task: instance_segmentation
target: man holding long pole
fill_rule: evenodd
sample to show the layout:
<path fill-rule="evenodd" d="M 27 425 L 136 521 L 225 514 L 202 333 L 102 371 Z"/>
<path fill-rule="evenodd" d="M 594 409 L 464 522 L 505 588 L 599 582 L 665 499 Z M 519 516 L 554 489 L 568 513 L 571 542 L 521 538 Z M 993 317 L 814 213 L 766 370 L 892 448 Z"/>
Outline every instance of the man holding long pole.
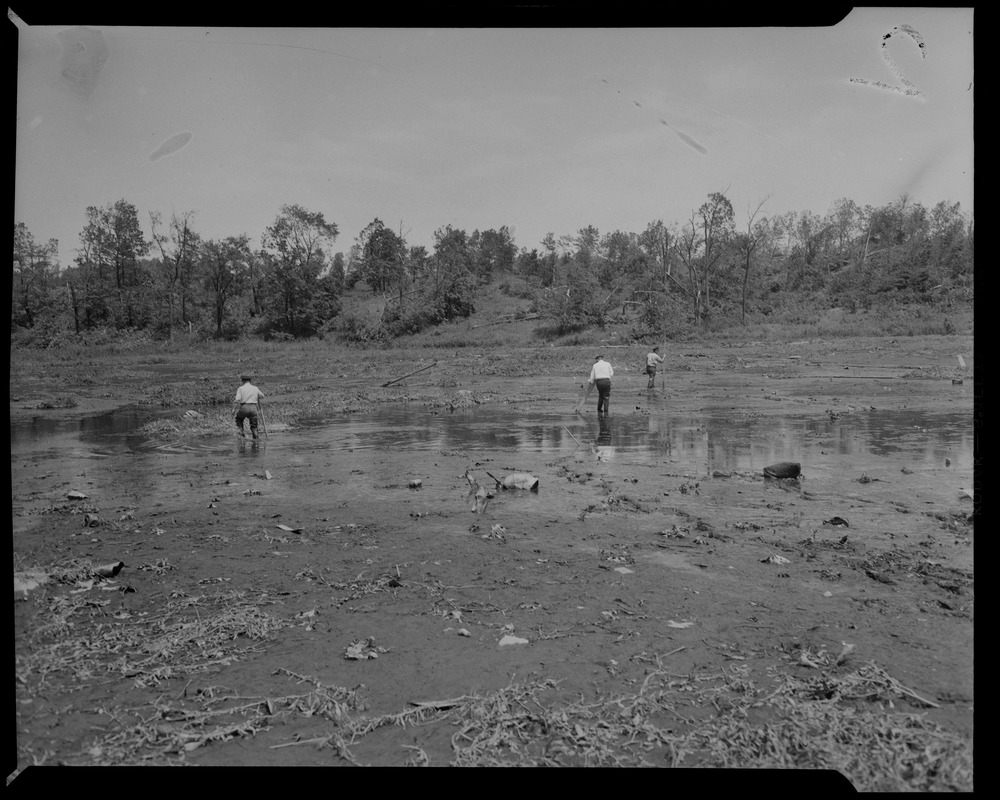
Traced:
<path fill-rule="evenodd" d="M 234 402 L 234 415 L 237 428 L 241 438 L 245 437 L 243 422 L 247 418 L 253 440 L 259 439 L 257 433 L 260 402 L 264 395 L 251 381 L 251 376 L 244 374 L 241 378 L 242 384 L 237 390 Z"/>
<path fill-rule="evenodd" d="M 589 377 L 589 384 L 595 385 L 598 390 L 598 398 L 597 411 L 599 417 L 609 413 L 609 401 L 611 389 L 611 378 L 614 374 L 610 363 L 604 360 L 603 355 L 599 354 L 596 358 Z"/>
<path fill-rule="evenodd" d="M 657 365 L 666 360 L 658 354 L 659 347 L 653 347 L 646 357 L 646 366 L 645 371 L 648 376 L 647 390 L 655 388 L 655 380 Z"/>

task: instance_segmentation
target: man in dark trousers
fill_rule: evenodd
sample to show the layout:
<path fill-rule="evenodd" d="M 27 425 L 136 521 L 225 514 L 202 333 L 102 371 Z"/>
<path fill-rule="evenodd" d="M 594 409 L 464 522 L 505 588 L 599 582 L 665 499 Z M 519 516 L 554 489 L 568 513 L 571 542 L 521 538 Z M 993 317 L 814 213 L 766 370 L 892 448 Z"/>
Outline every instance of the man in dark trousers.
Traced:
<path fill-rule="evenodd" d="M 647 353 L 645 371 L 648 376 L 648 380 L 647 389 L 653 389 L 655 385 L 656 366 L 666 360 L 658 354 L 658 347 L 653 347 L 651 352 Z"/>
<path fill-rule="evenodd" d="M 613 377 L 613 370 L 611 365 L 603 359 L 603 355 L 599 354 L 596 358 L 589 379 L 589 383 L 595 384 L 598 390 L 598 401 L 597 410 L 599 415 L 608 413 L 611 388 L 611 377 Z"/>
<path fill-rule="evenodd" d="M 240 437 L 245 437 L 243 421 L 249 418 L 249 427 L 254 440 L 259 439 L 257 435 L 259 407 L 263 394 L 251 381 L 251 375 L 241 375 L 242 384 L 237 390 L 234 402 L 234 413 L 236 425 L 238 429 Z"/>

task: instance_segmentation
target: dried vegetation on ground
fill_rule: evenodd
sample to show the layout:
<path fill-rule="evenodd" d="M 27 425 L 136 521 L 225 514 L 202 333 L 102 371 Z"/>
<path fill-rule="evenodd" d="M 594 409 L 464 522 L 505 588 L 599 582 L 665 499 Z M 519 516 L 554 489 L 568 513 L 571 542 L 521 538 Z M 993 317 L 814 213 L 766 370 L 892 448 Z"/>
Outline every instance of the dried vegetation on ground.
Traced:
<path fill-rule="evenodd" d="M 277 438 L 252 455 L 138 459 L 117 455 L 80 462 L 88 496 L 67 500 L 70 480 L 52 462 L 21 455 L 14 481 L 15 663 L 19 769 L 29 765 L 272 764 L 661 766 L 838 770 L 862 791 L 967 790 L 973 788 L 971 659 L 974 600 L 972 499 L 960 494 L 943 466 L 840 475 L 771 480 L 761 474 L 609 460 L 570 433 L 564 454 L 532 459 L 503 449 L 357 453 L 283 450 Z M 408 385 L 379 386 L 421 363 L 386 354 L 373 364 L 347 353 L 333 376 L 299 380 L 307 365 L 288 361 L 274 374 L 269 425 L 290 432 L 310 416 L 406 403 L 432 416 L 512 404 L 512 414 L 572 408 L 578 393 L 577 363 L 590 363 L 580 351 L 521 355 L 537 377 L 516 384 L 505 373 L 506 358 L 457 358 Z M 955 398 L 915 368 L 922 359 L 943 366 L 953 344 L 935 339 L 904 350 L 884 342 L 839 343 L 838 360 L 901 365 L 895 395 L 872 396 L 872 384 L 809 380 L 814 364 L 787 365 L 789 352 L 745 347 L 737 363 L 727 349 L 696 346 L 674 355 L 670 412 L 695 414 L 712 399 L 702 383 L 714 376 L 764 382 L 782 399 L 729 410 L 735 424 L 750 424 L 790 406 L 824 420 L 894 403 L 941 411 Z M 193 441 L 230 438 L 226 401 L 185 419 L 188 397 L 178 393 L 174 414 L 146 428 L 148 436 Z M 540 477 L 538 491 L 504 491 L 502 478 L 520 473 Z M 641 418 L 624 401 L 629 372 L 621 371 L 616 419 Z M 469 474 L 495 496 L 473 514 Z M 112 399 L 147 393 L 154 377 L 141 374 Z M 815 343 L 800 361 L 833 364 L 827 343 Z"/>

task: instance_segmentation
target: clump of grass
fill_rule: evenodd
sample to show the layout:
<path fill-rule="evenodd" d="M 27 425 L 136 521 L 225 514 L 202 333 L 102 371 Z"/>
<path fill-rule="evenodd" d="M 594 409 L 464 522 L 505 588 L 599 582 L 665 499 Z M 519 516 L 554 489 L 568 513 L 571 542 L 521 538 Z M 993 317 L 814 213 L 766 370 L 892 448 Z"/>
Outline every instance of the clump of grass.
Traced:
<path fill-rule="evenodd" d="M 110 765 L 159 764 L 184 764 L 186 754 L 205 746 L 244 737 L 248 738 L 282 720 L 296 716 L 324 719 L 339 725 L 366 706 L 362 690 L 325 685 L 316 679 L 280 668 L 272 674 L 293 677 L 299 684 L 310 683 L 312 688 L 302 693 L 267 696 L 247 696 L 238 694 L 225 686 L 209 686 L 191 693 L 191 697 L 182 701 L 165 695 L 158 697 L 151 707 L 131 712 L 114 709 L 99 709 L 115 723 L 113 729 L 70 759 L 70 763 Z M 340 737 L 331 734 L 328 740 Z"/>
<path fill-rule="evenodd" d="M 941 728 L 920 714 L 894 712 L 894 702 L 905 700 L 927 703 L 871 662 L 849 673 L 803 680 L 789 675 L 779 676 L 768 694 L 750 678 L 748 666 L 710 675 L 672 675 L 657 657 L 657 668 L 648 674 L 638 692 L 600 695 L 590 700 L 560 697 L 556 680 L 540 680 L 510 684 L 499 691 L 417 704 L 415 708 L 376 717 L 349 714 L 338 720 L 338 730 L 306 741 L 294 741 L 276 747 L 306 744 L 332 748 L 350 763 L 359 763 L 350 748 L 381 727 L 447 723 L 456 729 L 451 738 L 452 766 L 648 766 L 666 763 L 672 766 L 825 769 L 839 770 L 861 791 L 972 790 L 973 780 L 971 741 Z M 420 749 L 420 763 L 431 763 L 428 754 Z M 714 708 L 717 714 L 707 716 L 698 710 Z"/>
<path fill-rule="evenodd" d="M 139 432 L 143 435 L 151 438 L 187 437 L 194 438 L 221 435 L 231 433 L 234 427 L 233 416 L 231 410 L 214 409 L 213 411 L 195 416 L 186 416 L 180 413 L 177 417 L 155 419 L 146 423 L 139 428 Z"/>
<path fill-rule="evenodd" d="M 48 596 L 45 612 L 46 623 L 32 630 L 29 647 L 16 655 L 16 678 L 27 691 L 37 693 L 57 680 L 87 681 L 102 676 L 124 676 L 133 679 L 137 687 L 153 686 L 170 677 L 204 671 L 245 658 L 257 646 L 233 646 L 237 641 L 261 642 L 286 623 L 260 610 L 259 601 L 250 601 L 243 593 L 233 592 L 212 598 L 204 596 L 178 598 L 166 603 L 159 612 L 135 617 L 123 608 L 108 621 L 104 617 L 113 600 L 97 591 Z M 69 617 L 92 615 L 96 612 L 103 618 L 97 625 L 76 624 Z M 70 574 L 54 571 L 57 580 L 67 580 Z M 88 564 L 74 565 L 77 570 L 88 569 Z M 86 575 L 92 576 L 92 564 Z"/>
<path fill-rule="evenodd" d="M 337 687 L 285 669 L 274 671 L 310 688 L 302 693 L 244 696 L 223 687 L 208 687 L 192 693 L 160 695 L 151 711 L 99 710 L 111 717 L 116 727 L 74 756 L 74 763 L 184 763 L 184 754 L 212 743 L 253 736 L 277 722 L 298 716 L 327 720 L 334 728 L 309 739 L 296 738 L 271 746 L 274 750 L 298 745 L 330 750 L 347 763 L 362 764 L 355 752 L 377 730 L 435 725 L 449 725 L 452 766 L 689 766 L 698 767 L 832 769 L 844 774 L 859 791 L 973 790 L 972 740 L 945 730 L 921 714 L 896 710 L 896 704 L 932 705 L 870 661 L 848 672 L 829 666 L 808 679 L 773 672 L 770 686 L 757 684 L 747 664 L 708 674 L 674 674 L 659 657 L 636 659 L 653 665 L 635 692 L 598 693 L 592 698 L 565 694 L 552 678 L 510 684 L 496 691 L 421 702 L 396 712 L 370 716 L 363 688 Z M 172 668 L 159 679 L 201 671 L 234 637 L 264 638 L 276 627 L 257 614 L 246 615 L 246 598 L 233 594 L 213 599 L 191 598 L 173 604 L 169 613 L 179 615 L 185 606 L 223 610 L 171 622 L 165 614 L 157 617 L 159 627 L 138 652 Z M 88 647 L 117 657 L 124 647 L 111 646 L 114 636 L 96 635 Z M 433 755 L 407 743 L 407 764 L 431 765 Z M 80 652 L 80 640 L 47 657 Z"/>

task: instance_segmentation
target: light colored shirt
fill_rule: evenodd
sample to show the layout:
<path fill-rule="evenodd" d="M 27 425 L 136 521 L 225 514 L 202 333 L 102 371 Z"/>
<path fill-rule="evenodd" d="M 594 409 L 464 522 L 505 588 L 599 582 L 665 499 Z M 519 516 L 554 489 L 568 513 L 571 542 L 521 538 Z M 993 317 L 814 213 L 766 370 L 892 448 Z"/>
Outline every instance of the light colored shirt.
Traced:
<path fill-rule="evenodd" d="M 613 375 L 613 370 L 611 364 L 602 359 L 594 363 L 589 379 L 589 383 L 594 383 L 597 379 L 606 378 L 610 379 Z"/>
<path fill-rule="evenodd" d="M 247 382 L 242 384 L 237 390 L 235 400 L 236 404 L 258 404 L 260 399 L 265 395 L 255 386 L 251 383 Z"/>
<path fill-rule="evenodd" d="M 655 366 L 659 363 L 663 362 L 664 358 L 656 353 L 651 352 L 647 354 L 647 366 Z"/>

